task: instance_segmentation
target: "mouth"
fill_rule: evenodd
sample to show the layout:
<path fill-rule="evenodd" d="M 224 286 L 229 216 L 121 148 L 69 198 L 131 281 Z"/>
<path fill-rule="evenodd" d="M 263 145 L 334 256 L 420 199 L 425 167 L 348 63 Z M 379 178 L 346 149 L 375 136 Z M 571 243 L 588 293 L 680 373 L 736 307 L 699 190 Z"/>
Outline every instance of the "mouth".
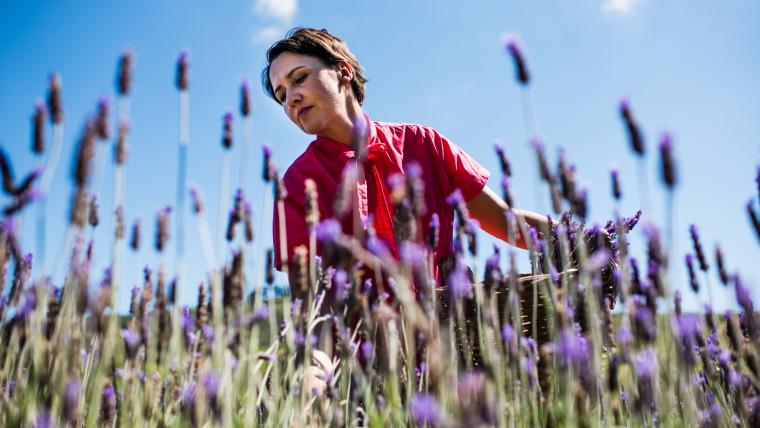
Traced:
<path fill-rule="evenodd" d="M 312 107 L 310 106 L 306 107 L 304 107 L 298 110 L 297 113 L 297 117 L 300 119 L 310 111 Z"/>

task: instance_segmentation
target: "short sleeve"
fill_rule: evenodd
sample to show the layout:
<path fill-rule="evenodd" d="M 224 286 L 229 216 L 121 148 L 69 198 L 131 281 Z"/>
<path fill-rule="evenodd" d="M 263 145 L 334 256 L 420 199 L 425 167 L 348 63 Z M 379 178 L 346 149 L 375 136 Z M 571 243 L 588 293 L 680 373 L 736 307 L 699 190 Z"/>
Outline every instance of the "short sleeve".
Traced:
<path fill-rule="evenodd" d="M 435 150 L 439 157 L 449 182 L 451 188 L 460 190 L 465 201 L 468 202 L 480 193 L 485 186 L 490 176 L 490 172 L 476 161 L 461 148 L 443 136 L 432 128 L 426 128 L 426 135 L 430 138 Z"/>

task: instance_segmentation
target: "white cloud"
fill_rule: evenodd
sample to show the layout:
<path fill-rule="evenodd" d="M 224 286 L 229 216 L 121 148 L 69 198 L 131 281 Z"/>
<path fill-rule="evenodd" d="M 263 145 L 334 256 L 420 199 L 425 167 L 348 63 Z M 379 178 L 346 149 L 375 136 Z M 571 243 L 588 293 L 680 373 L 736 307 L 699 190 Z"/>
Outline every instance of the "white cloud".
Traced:
<path fill-rule="evenodd" d="M 280 38 L 282 38 L 287 30 L 285 27 L 278 25 L 271 25 L 260 29 L 254 32 L 253 39 L 254 43 L 268 44 L 272 43 Z"/>
<path fill-rule="evenodd" d="M 272 18 L 286 22 L 290 22 L 297 12 L 298 6 L 297 0 L 254 0 L 254 9 L 255 13 L 265 18 Z"/>
<path fill-rule="evenodd" d="M 637 4 L 641 3 L 641 0 L 604 0 L 602 7 L 602 11 L 609 13 L 615 13 L 623 15 L 629 14 Z"/>

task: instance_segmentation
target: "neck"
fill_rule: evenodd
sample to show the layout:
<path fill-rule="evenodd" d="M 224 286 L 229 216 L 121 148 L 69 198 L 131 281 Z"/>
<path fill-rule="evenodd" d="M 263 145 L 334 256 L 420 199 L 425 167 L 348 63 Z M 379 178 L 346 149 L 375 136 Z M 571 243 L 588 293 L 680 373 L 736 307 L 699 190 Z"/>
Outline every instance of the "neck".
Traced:
<path fill-rule="evenodd" d="M 364 114 L 358 102 L 352 98 L 347 102 L 346 109 L 346 114 L 341 117 L 335 126 L 323 133 L 318 135 L 340 143 L 348 145 L 351 145 L 353 139 L 355 134 L 355 127 L 358 122 L 364 120 Z"/>

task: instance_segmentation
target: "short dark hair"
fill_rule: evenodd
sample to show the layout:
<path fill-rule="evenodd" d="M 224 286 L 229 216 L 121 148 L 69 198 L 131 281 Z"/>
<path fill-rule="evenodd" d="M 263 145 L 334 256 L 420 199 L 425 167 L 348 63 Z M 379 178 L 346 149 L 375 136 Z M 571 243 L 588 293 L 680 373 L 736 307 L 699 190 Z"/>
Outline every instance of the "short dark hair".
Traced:
<path fill-rule="evenodd" d="M 271 98 L 280 103 L 275 96 L 269 74 L 272 62 L 282 53 L 289 52 L 311 56 L 317 58 L 330 67 L 336 67 L 340 62 L 345 61 L 352 67 L 354 76 L 351 85 L 352 91 L 359 104 L 363 104 L 365 93 L 364 86 L 367 81 L 363 69 L 344 41 L 332 35 L 325 29 L 320 30 L 309 28 L 293 28 L 287 33 L 285 38 L 274 43 L 268 50 L 266 54 L 267 65 L 262 72 L 261 78 L 264 90 Z"/>

